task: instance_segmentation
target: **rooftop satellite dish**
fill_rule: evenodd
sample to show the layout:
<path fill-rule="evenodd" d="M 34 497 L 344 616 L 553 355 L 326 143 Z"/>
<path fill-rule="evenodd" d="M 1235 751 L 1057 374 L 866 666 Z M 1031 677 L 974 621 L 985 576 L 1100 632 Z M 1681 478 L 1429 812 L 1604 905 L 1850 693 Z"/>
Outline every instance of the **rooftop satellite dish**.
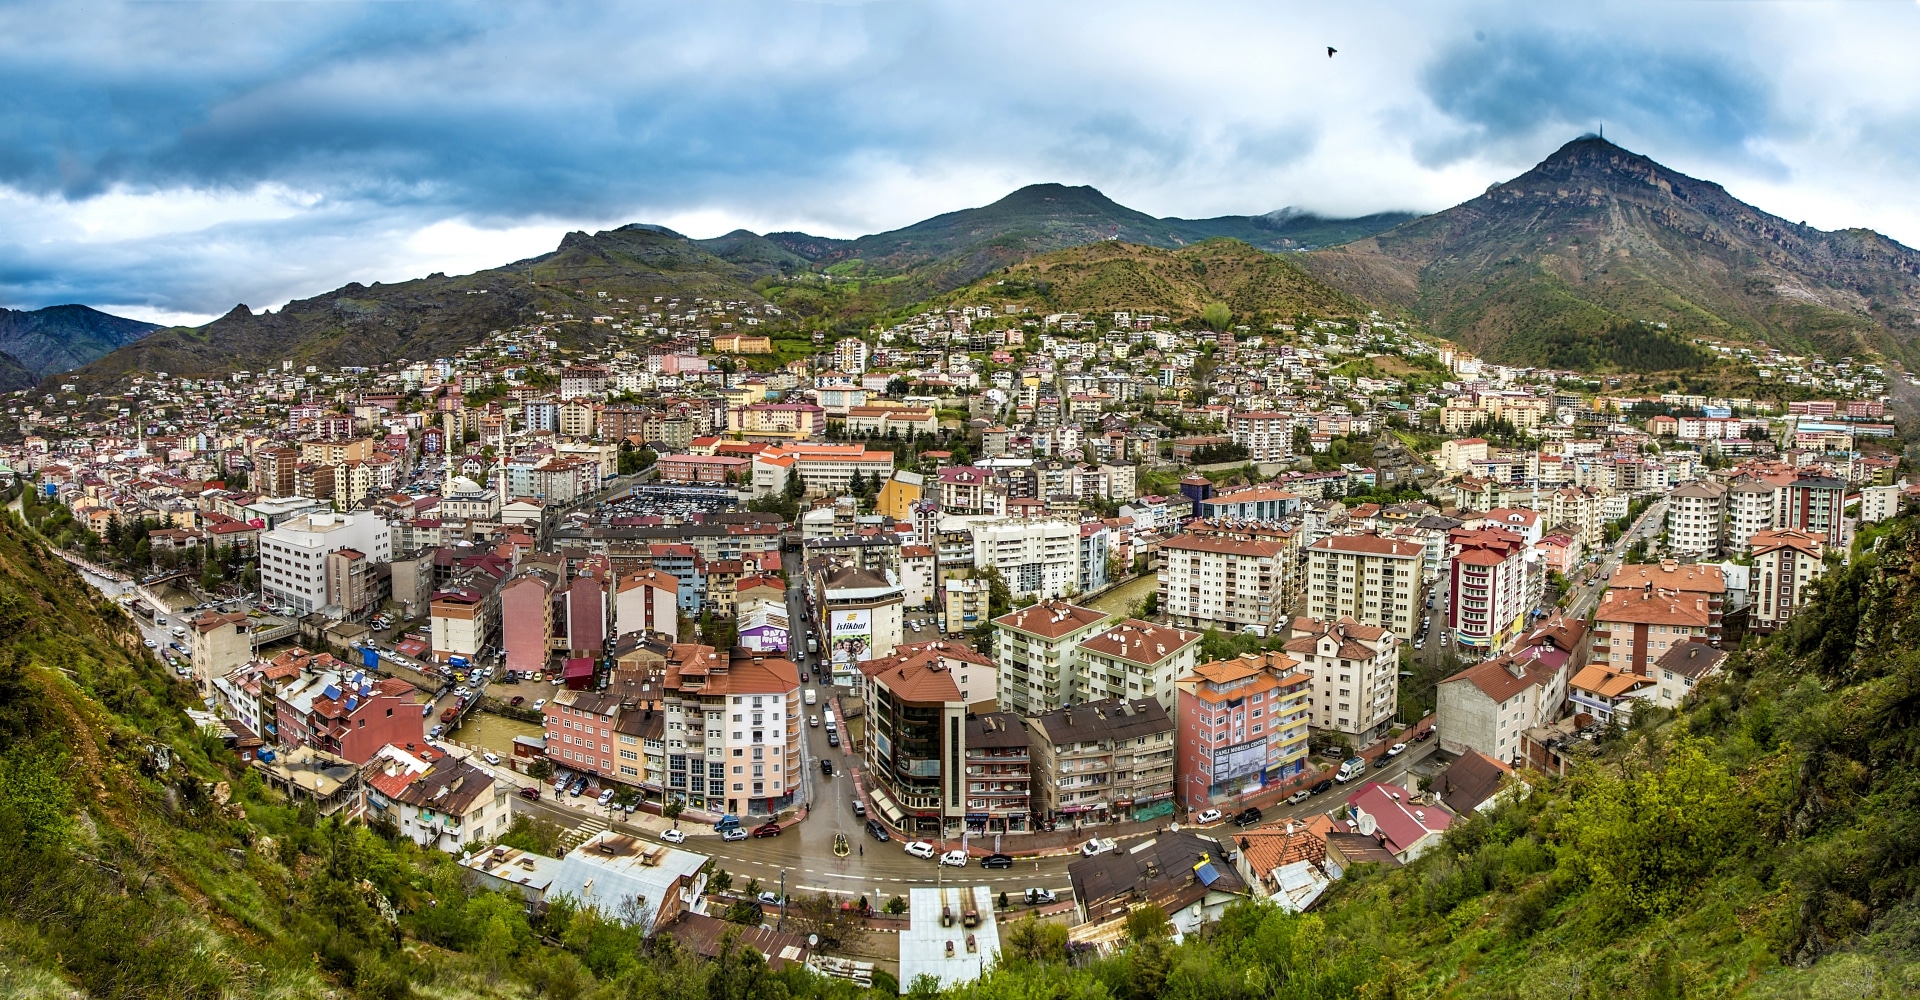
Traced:
<path fill-rule="evenodd" d="M 1362 835 L 1371 836 L 1377 831 L 1377 824 L 1375 818 L 1370 815 L 1363 813 L 1359 819 L 1358 830 Z"/>
<path fill-rule="evenodd" d="M 817 934 L 808 934 L 808 943 L 810 947 L 817 947 L 819 939 Z"/>

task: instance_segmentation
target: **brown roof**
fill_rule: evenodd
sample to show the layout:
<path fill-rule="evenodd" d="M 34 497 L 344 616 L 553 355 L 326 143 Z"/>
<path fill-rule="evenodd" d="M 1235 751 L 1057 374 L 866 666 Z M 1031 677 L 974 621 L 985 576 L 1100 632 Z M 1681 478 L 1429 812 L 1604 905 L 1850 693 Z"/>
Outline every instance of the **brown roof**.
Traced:
<path fill-rule="evenodd" d="M 1160 547 L 1162 551 L 1173 550 L 1197 551 L 1221 554 L 1270 558 L 1284 551 L 1286 546 L 1276 542 L 1240 541 L 1209 535 L 1184 534 L 1163 541 Z"/>
<path fill-rule="evenodd" d="M 1201 634 L 1163 625 L 1157 625 L 1136 619 L 1127 619 L 1121 623 L 1090 636 L 1079 643 L 1078 648 L 1148 666 L 1158 664 L 1202 638 Z"/>
<path fill-rule="evenodd" d="M 1468 814 L 1499 791 L 1502 781 L 1513 772 L 1509 766 L 1475 750 L 1467 749 L 1460 758 L 1434 779 L 1432 790 L 1440 796 L 1444 804 L 1457 815 Z"/>
<path fill-rule="evenodd" d="M 1050 743 L 1055 745 L 1092 741 L 1130 739 L 1149 734 L 1173 731 L 1174 723 L 1155 699 L 1107 699 L 1048 712 L 1033 719 Z"/>
<path fill-rule="evenodd" d="M 997 749 L 1026 748 L 1030 746 L 1031 740 L 1021 717 L 1014 712 L 992 712 L 969 717 L 966 722 L 965 746 L 969 749 Z"/>
<path fill-rule="evenodd" d="M 1319 640 L 1330 633 L 1339 644 L 1338 656 L 1349 659 L 1367 659 L 1377 654 L 1363 643 L 1378 643 L 1389 634 L 1387 630 L 1361 624 L 1349 616 L 1344 616 L 1337 621 L 1331 623 L 1304 617 L 1294 618 L 1290 627 L 1290 637 L 1282 647 L 1289 653 L 1313 654 L 1317 651 Z"/>
<path fill-rule="evenodd" d="M 1650 584 L 1656 589 L 1706 594 L 1724 594 L 1727 589 L 1723 573 L 1718 566 L 1710 564 L 1680 564 L 1669 561 L 1657 564 L 1629 564 L 1618 567 L 1608 582 L 1609 588 L 1625 589 L 1636 588 L 1643 589 Z"/>
<path fill-rule="evenodd" d="M 661 928 L 661 932 L 673 937 L 678 943 L 708 960 L 720 957 L 723 940 L 731 936 L 738 947 L 749 947 L 767 958 L 769 969 L 778 971 L 790 961 L 804 963 L 811 950 L 806 936 L 753 926 L 745 926 L 707 915 L 683 911 L 670 923 Z"/>
<path fill-rule="evenodd" d="M 1630 590 L 1608 590 L 1594 613 L 1595 622 L 1704 626 L 1711 625 L 1711 615 L 1704 598 L 1699 592 L 1683 593 L 1662 590 L 1648 591 Z"/>
<path fill-rule="evenodd" d="M 1462 680 L 1471 683 L 1495 703 L 1503 703 L 1531 686 L 1548 683 L 1555 671 L 1522 654 L 1516 653 L 1494 658 L 1471 666 L 1441 681 L 1442 685 Z"/>
<path fill-rule="evenodd" d="M 493 793 L 494 780 L 490 774 L 462 759 L 446 757 L 434 762 L 431 768 L 407 784 L 394 798 L 408 805 L 454 815 L 463 815 L 481 798 Z"/>
<path fill-rule="evenodd" d="M 1374 534 L 1331 535 L 1314 543 L 1310 548 L 1315 550 L 1344 552 L 1380 556 L 1412 558 L 1423 554 L 1424 546 L 1388 539 Z"/>
<path fill-rule="evenodd" d="M 917 652 L 871 659 L 858 665 L 865 675 L 884 687 L 902 701 L 926 704 L 941 704 L 961 701 L 961 695 L 952 673 L 935 650 L 923 648 Z"/>
<path fill-rule="evenodd" d="M 1056 600 L 1047 600 L 1014 611 L 993 620 L 995 625 L 1007 627 L 1048 639 L 1056 639 L 1101 623 L 1109 618 L 1106 613 Z"/>
<path fill-rule="evenodd" d="M 1696 680 L 1715 672 L 1729 655 L 1728 651 L 1699 642 L 1684 641 L 1674 645 L 1656 661 L 1656 667 Z"/>

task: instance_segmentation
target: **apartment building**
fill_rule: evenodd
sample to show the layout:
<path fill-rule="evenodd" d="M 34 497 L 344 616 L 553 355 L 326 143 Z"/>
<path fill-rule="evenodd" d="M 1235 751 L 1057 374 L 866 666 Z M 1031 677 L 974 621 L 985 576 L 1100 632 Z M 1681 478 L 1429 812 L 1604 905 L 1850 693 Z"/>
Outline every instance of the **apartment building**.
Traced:
<path fill-rule="evenodd" d="M 442 755 L 427 760 L 399 747 L 387 746 L 361 771 L 369 819 L 384 819 L 403 836 L 422 847 L 457 855 L 473 850 L 504 834 L 511 823 L 510 786 L 467 760 Z"/>
<path fill-rule="evenodd" d="M 1079 691 L 1083 700 L 1151 698 L 1169 711 L 1174 708 L 1177 692 L 1176 681 L 1192 671 L 1202 635 L 1133 618 L 1097 630 L 1078 644 Z"/>
<path fill-rule="evenodd" d="M 920 649 L 865 661 L 859 665 L 863 677 L 860 689 L 867 736 L 865 746 L 869 808 L 895 827 L 917 834 L 944 836 L 961 829 L 968 815 L 966 744 L 968 704 L 961 692 L 956 671 L 949 669 L 948 660 L 924 644 Z"/>
<path fill-rule="evenodd" d="M 1811 596 L 1812 583 L 1824 573 L 1824 547 L 1820 539 L 1792 528 L 1756 532 L 1751 539 L 1752 564 L 1748 574 L 1753 588 L 1750 603 L 1750 626 L 1754 631 L 1764 633 L 1778 630 Z"/>
<path fill-rule="evenodd" d="M 1608 589 L 1594 612 L 1591 665 L 1614 672 L 1646 677 L 1657 660 L 1676 644 L 1686 641 L 1708 641 L 1714 620 L 1706 595 L 1647 587 L 1636 589 Z"/>
<path fill-rule="evenodd" d="M 1818 476 L 1807 476 L 1796 480 L 1786 488 L 1784 516 L 1778 519 L 1778 526 L 1803 532 L 1819 540 L 1827 548 L 1842 547 L 1849 543 L 1844 507 L 1847 486 L 1844 480 Z"/>
<path fill-rule="evenodd" d="M 1514 762 L 1520 755 L 1521 736 L 1526 730 L 1556 721 L 1566 698 L 1571 659 L 1566 655 L 1551 656 L 1543 647 L 1527 647 L 1475 664 L 1441 681 L 1437 689 L 1436 725 L 1443 750 L 1460 755 L 1474 750 L 1498 762 Z"/>
<path fill-rule="evenodd" d="M 432 656 L 436 662 L 447 663 L 454 655 L 474 659 L 483 648 L 498 644 L 500 627 L 498 580 L 484 573 L 471 574 L 434 591 L 429 606 L 430 626 L 432 638 Z"/>
<path fill-rule="evenodd" d="M 1715 564 L 1680 564 L 1672 559 L 1652 564 L 1628 564 L 1617 567 L 1607 583 L 1609 588 L 1620 590 L 1662 591 L 1701 599 L 1708 616 L 1706 642 L 1718 646 L 1722 636 L 1722 623 L 1728 588 L 1724 571 Z"/>
<path fill-rule="evenodd" d="M 980 576 L 967 577 L 949 576 L 940 585 L 941 600 L 940 611 L 943 617 L 943 629 L 946 635 L 960 635 L 971 631 L 987 618 L 990 602 L 990 581 Z"/>
<path fill-rule="evenodd" d="M 1230 799 L 1297 775 L 1305 769 L 1311 716 L 1312 677 L 1292 655 L 1270 651 L 1196 665 L 1191 673 L 1177 681 L 1176 795 L 1181 805 L 1188 810 L 1203 809 L 1216 800 Z"/>
<path fill-rule="evenodd" d="M 260 541 L 260 580 L 263 594 L 276 603 L 293 607 L 303 615 L 329 605 L 327 555 L 343 549 L 352 549 L 370 561 L 370 565 L 386 564 L 392 558 L 391 539 L 388 523 L 371 511 L 357 510 L 344 513 L 318 512 L 287 520 L 271 530 L 262 533 Z"/>
<path fill-rule="evenodd" d="M 1110 615 L 1057 600 L 1045 600 L 993 619 L 998 680 L 997 701 L 1000 708 L 1029 716 L 1053 710 L 1073 702 L 1087 700 L 1080 688 L 1079 643 L 1098 633 Z"/>
<path fill-rule="evenodd" d="M 1171 811 L 1174 784 L 1175 724 L 1168 712 L 1152 699 L 1094 701 L 1045 713 L 1025 720 L 1031 736 L 1032 784 L 1036 811 L 1056 820 L 1100 822 L 1125 818 L 1148 819 Z"/>
<path fill-rule="evenodd" d="M 1293 431 L 1295 415 L 1290 413 L 1264 412 L 1235 413 L 1230 419 L 1229 431 L 1232 442 L 1247 449 L 1249 460 L 1255 462 L 1283 462 L 1293 455 Z"/>
<path fill-rule="evenodd" d="M 554 632 L 554 604 L 552 597 L 559 575 L 552 564 L 530 562 L 519 567 L 503 580 L 498 589 L 501 612 L 501 645 L 504 655 L 504 669 L 523 675 L 542 673 L 547 670 Z"/>
<path fill-rule="evenodd" d="M 1861 523 L 1873 523 L 1888 520 L 1899 515 L 1901 508 L 1901 496 L 1906 487 L 1902 484 L 1865 486 L 1859 491 L 1860 503 L 1858 517 Z"/>
<path fill-rule="evenodd" d="M 189 659 L 196 682 L 202 692 L 208 692 L 214 678 L 223 677 L 245 665 L 253 656 L 251 618 L 246 612 L 223 613 L 216 611 L 206 611 L 187 621 Z"/>
<path fill-rule="evenodd" d="M 1749 540 L 1754 533 L 1775 528 L 1778 511 L 1777 499 L 1783 491 L 1774 484 L 1757 478 L 1743 476 L 1734 480 L 1727 488 L 1725 548 L 1731 555 L 1749 552 Z"/>
<path fill-rule="evenodd" d="M 653 568 L 628 574 L 620 579 L 615 600 L 614 620 L 617 635 L 664 633 L 670 642 L 677 641 L 679 581 L 673 576 Z"/>
<path fill-rule="evenodd" d="M 1280 541 L 1238 539 L 1184 533 L 1161 542 L 1158 578 L 1160 611 L 1177 625 L 1237 632 L 1251 625 L 1264 632 L 1283 611 L 1285 585 L 1291 575 L 1290 546 Z"/>
<path fill-rule="evenodd" d="M 1330 622 L 1349 616 L 1358 623 L 1391 630 L 1402 640 L 1411 640 L 1419 620 L 1418 601 L 1424 546 L 1370 534 L 1330 535 L 1309 546 L 1305 586 L 1307 618 Z"/>
<path fill-rule="evenodd" d="M 791 660 L 741 649 L 725 655 L 705 645 L 677 644 L 672 647 L 662 681 L 661 709 L 665 716 L 664 745 L 668 794 L 695 807 L 718 812 L 766 815 L 791 806 L 801 787 L 803 723 L 799 672 Z"/>
<path fill-rule="evenodd" d="M 975 523 L 972 527 L 975 568 L 982 570 L 992 566 L 999 571 L 1015 597 L 1031 594 L 1043 599 L 1064 597 L 1077 591 L 1079 578 L 1080 532 L 1077 524 L 1069 521 L 1049 519 L 1007 518 Z"/>
<path fill-rule="evenodd" d="M 970 833 L 981 834 L 1024 832 L 1031 828 L 1031 737 L 1020 715 L 1012 712 L 988 712 L 967 717 L 965 731 L 966 793 L 966 825 Z"/>
<path fill-rule="evenodd" d="M 1446 600 L 1447 621 L 1461 647 L 1485 650 L 1499 650 L 1524 627 L 1533 602 L 1528 556 L 1531 550 L 1523 536 L 1502 528 L 1485 528 L 1474 530 L 1455 529 L 1448 540 L 1455 551 L 1451 561 Z"/>
<path fill-rule="evenodd" d="M 1397 707 L 1400 637 L 1391 630 L 1361 623 L 1347 616 L 1330 622 L 1307 617 L 1292 620 L 1283 650 L 1294 657 L 1313 679 L 1311 703 L 1313 728 L 1343 733 L 1362 745 L 1383 734 L 1391 726 Z"/>
<path fill-rule="evenodd" d="M 1725 547 L 1725 530 L 1729 492 L 1727 487 L 1709 480 L 1697 480 L 1676 487 L 1668 492 L 1666 506 L 1667 547 L 1677 555 L 1697 559 L 1716 559 Z"/>

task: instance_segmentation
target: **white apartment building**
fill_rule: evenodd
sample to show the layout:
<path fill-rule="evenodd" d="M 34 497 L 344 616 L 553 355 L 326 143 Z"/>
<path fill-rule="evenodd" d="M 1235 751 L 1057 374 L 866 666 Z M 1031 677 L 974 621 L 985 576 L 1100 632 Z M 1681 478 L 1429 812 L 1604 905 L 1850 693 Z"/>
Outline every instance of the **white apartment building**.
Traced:
<path fill-rule="evenodd" d="M 1899 514 L 1902 485 L 1866 486 L 1860 490 L 1859 522 L 1870 523 L 1891 519 Z"/>
<path fill-rule="evenodd" d="M 1780 492 L 1773 484 L 1744 477 L 1730 484 L 1726 498 L 1727 515 L 1726 548 L 1731 553 L 1748 552 L 1750 537 L 1757 532 L 1769 530 L 1775 527 Z"/>
<path fill-rule="evenodd" d="M 1292 621 L 1284 650 L 1299 659 L 1303 668 L 1313 676 L 1309 723 L 1316 729 L 1336 731 L 1351 736 L 1358 745 L 1384 734 L 1392 724 L 1397 708 L 1400 639 L 1393 631 L 1363 624 L 1347 617 L 1332 621 L 1298 618 Z"/>
<path fill-rule="evenodd" d="M 318 512 L 289 520 L 260 535 L 260 579 L 263 593 L 278 603 L 294 607 L 303 615 L 329 604 L 326 583 L 326 557 L 334 552 L 352 548 L 374 565 L 391 562 L 390 530 L 386 521 L 370 511 L 358 510 L 341 513 Z"/>
<path fill-rule="evenodd" d="M 1059 601 L 1045 600 L 994 619 L 998 709 L 1032 716 L 1087 699 L 1077 688 L 1079 680 L 1079 643 L 1098 633 L 1110 617 L 1105 613 Z"/>
<path fill-rule="evenodd" d="M 1306 617 L 1330 623 L 1349 616 L 1361 624 L 1390 629 L 1402 640 L 1410 640 L 1421 616 L 1416 612 L 1424 546 L 1369 534 L 1328 536 L 1309 546 L 1306 584 Z"/>
<path fill-rule="evenodd" d="M 1666 506 L 1667 546 L 1678 556 L 1708 559 L 1717 557 L 1724 546 L 1725 524 L 1728 489 L 1707 479 L 1682 484 L 1668 492 Z"/>
<path fill-rule="evenodd" d="M 1159 609 L 1176 625 L 1239 631 L 1250 624 L 1265 629 L 1279 616 L 1291 568 L 1291 555 L 1286 544 L 1276 541 L 1255 541 L 1184 534 L 1164 541 L 1160 546 Z"/>
<path fill-rule="evenodd" d="M 1270 462 L 1284 461 L 1292 455 L 1294 415 L 1282 412 L 1250 412 L 1235 414 L 1231 417 L 1229 431 L 1233 443 L 1247 448 L 1249 461 Z"/>
<path fill-rule="evenodd" d="M 768 814 L 792 805 L 801 787 L 802 704 L 798 670 L 787 658 L 753 655 L 731 656 L 701 646 L 679 663 L 670 662 L 663 685 L 664 746 L 667 757 L 667 791 L 677 799 L 714 812 Z"/>
<path fill-rule="evenodd" d="M 1081 679 L 1079 687 L 1082 701 L 1152 699 L 1171 715 L 1178 695 L 1175 682 L 1193 671 L 1202 634 L 1134 619 L 1130 619 L 1097 631 L 1077 645 Z"/>
<path fill-rule="evenodd" d="M 1080 531 L 1077 524 L 1063 520 L 1008 518 L 975 523 L 972 528 L 976 569 L 997 568 L 1007 582 L 1013 596 L 1032 594 L 1042 599 L 1063 597 L 1077 591 L 1079 580 Z"/>
<path fill-rule="evenodd" d="M 1475 664 L 1441 681 L 1437 688 L 1436 724 L 1442 749 L 1458 754 L 1472 749 L 1505 764 L 1520 756 L 1522 734 L 1528 729 L 1556 721 L 1566 700 L 1570 670 L 1567 662 L 1554 663 L 1534 655 L 1539 649 L 1531 647 Z"/>
<path fill-rule="evenodd" d="M 836 366 L 842 372 L 858 375 L 866 371 L 870 355 L 870 348 L 864 341 L 854 338 L 848 338 L 838 341 L 835 348 Z"/>
<path fill-rule="evenodd" d="M 442 756 L 430 763 L 392 745 L 387 745 L 362 769 L 368 812 L 391 823 L 401 834 L 422 847 L 459 855 L 504 834 L 511 823 L 510 784 L 496 781 L 488 772 L 463 759 Z"/>

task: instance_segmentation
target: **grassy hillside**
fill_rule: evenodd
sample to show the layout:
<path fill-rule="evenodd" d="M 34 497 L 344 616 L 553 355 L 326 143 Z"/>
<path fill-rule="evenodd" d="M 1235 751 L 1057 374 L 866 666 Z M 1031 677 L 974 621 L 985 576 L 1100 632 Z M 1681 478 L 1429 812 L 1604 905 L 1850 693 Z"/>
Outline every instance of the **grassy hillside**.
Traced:
<path fill-rule="evenodd" d="M 1172 251 L 1111 240 L 1034 257 L 939 298 L 939 304 L 1002 303 L 1027 305 L 1041 312 L 1076 311 L 1091 314 L 1120 309 L 1167 313 L 1176 322 L 1195 318 L 1209 303 L 1225 302 L 1238 324 L 1299 315 L 1348 315 L 1367 311 L 1360 301 L 1325 284 L 1299 267 L 1291 256 L 1266 253 L 1235 240 L 1217 239 Z"/>
<path fill-rule="evenodd" d="M 1174 945 L 1146 918 L 1131 949 L 1113 957 L 1070 959 L 1058 927 L 1007 925 L 1003 964 L 954 1000 L 1266 1000 L 1270 998 L 1893 998 L 1920 992 L 1920 654 L 1920 532 L 1907 519 L 1880 530 L 1876 551 L 1834 577 L 1785 634 L 1746 648 L 1674 718 L 1649 709 L 1565 780 L 1541 778 L 1525 801 L 1457 825 L 1441 846 L 1401 871 L 1355 870 L 1312 915 L 1237 906 L 1218 927 Z M 373 997 L 733 1000 L 879 1000 L 885 995 L 795 972 L 773 975 L 741 957 L 703 962 L 562 905 L 535 923 L 508 897 L 468 892 L 447 858 L 288 806 L 186 723 L 187 690 L 156 667 L 116 608 L 98 601 L 11 516 L 0 517 L 0 906 L 0 992 L 22 997 Z"/>

